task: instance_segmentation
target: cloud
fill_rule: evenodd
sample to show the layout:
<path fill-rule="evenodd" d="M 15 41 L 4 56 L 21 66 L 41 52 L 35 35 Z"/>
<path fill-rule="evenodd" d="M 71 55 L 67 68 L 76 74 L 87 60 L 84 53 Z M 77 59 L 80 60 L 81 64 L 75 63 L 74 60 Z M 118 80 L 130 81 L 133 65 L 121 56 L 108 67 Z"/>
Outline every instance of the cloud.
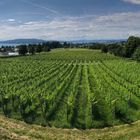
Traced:
<path fill-rule="evenodd" d="M 39 38 L 49 40 L 64 40 L 95 39 L 111 39 L 122 38 L 126 38 L 130 35 L 135 35 L 140 36 L 140 10 L 139 12 L 135 12 L 119 13 L 112 14 L 100 16 L 89 15 L 81 17 L 70 17 L 70 16 L 55 18 L 50 20 L 42 21 L 30 21 L 25 23 L 17 24 L 8 24 L 0 23 L 0 34 L 1 40 L 17 38 Z"/>
<path fill-rule="evenodd" d="M 140 5 L 140 0 L 123 0 L 124 2 L 128 2 L 134 4 Z"/>
<path fill-rule="evenodd" d="M 35 7 L 39 7 L 38 8 L 46 10 L 51 13 L 55 14 L 59 14 L 59 12 L 55 10 L 49 8 L 45 6 L 40 5 L 27 0 L 19 0 L 27 4 L 31 5 Z"/>
<path fill-rule="evenodd" d="M 11 22 L 15 22 L 17 20 L 13 19 L 9 19 L 6 21 Z"/>

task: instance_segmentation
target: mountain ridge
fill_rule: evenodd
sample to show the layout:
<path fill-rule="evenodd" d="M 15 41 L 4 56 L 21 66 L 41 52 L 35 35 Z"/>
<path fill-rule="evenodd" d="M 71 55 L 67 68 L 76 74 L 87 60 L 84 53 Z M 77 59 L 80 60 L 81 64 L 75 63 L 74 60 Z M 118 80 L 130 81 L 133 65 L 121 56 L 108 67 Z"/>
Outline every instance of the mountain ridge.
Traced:
<path fill-rule="evenodd" d="M 28 38 L 26 39 L 16 39 L 10 40 L 0 41 L 0 44 L 31 44 L 44 43 L 50 41 L 58 41 L 56 40 L 48 40 L 38 39 L 32 38 Z M 64 41 L 60 40 L 61 43 L 64 43 L 65 42 L 77 44 L 78 43 L 114 43 L 119 42 L 126 41 L 126 39 L 102 39 L 100 40 L 75 40 L 67 41 L 69 40 Z"/>
<path fill-rule="evenodd" d="M 0 41 L 0 44 L 34 44 L 46 42 L 45 40 L 39 39 L 30 38 L 28 39 L 16 39 L 10 40 Z"/>

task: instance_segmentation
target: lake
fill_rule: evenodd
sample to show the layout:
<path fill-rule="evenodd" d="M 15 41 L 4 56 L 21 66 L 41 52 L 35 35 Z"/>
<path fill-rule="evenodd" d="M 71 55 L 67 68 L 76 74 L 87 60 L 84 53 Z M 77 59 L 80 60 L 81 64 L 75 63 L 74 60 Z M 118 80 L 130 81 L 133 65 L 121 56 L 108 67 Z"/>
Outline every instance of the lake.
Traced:
<path fill-rule="evenodd" d="M 5 46 L 17 46 L 21 44 L 7 44 L 3 43 L 5 44 L 0 43 L 0 47 Z"/>

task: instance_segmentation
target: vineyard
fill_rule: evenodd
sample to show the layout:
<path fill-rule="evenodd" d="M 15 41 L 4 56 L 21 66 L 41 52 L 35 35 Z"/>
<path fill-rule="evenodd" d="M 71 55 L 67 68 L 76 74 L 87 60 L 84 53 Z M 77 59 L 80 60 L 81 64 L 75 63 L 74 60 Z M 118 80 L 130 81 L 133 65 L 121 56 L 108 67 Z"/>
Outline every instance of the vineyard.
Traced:
<path fill-rule="evenodd" d="M 15 118 L 30 123 L 46 126 L 53 126 L 65 128 L 80 128 L 84 129 L 89 128 L 100 128 L 119 124 L 130 123 L 140 119 L 140 64 L 134 61 L 129 60 L 116 57 L 110 54 L 104 54 L 99 51 L 95 51 L 86 49 L 57 49 L 47 53 L 43 53 L 32 56 L 9 58 L 0 58 L 0 113 L 8 117 Z"/>

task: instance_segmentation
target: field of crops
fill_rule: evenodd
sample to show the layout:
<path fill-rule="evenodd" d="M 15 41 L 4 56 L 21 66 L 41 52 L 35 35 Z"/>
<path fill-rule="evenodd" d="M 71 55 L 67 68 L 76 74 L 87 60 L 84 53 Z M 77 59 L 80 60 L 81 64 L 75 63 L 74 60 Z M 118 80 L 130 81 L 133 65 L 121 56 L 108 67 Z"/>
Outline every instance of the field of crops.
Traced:
<path fill-rule="evenodd" d="M 57 49 L 47 53 L 43 53 L 32 56 L 9 58 L 0 58 L 0 113 L 2 113 L 9 117 L 24 120 L 25 122 L 51 126 L 70 128 L 95 128 L 127 123 L 140 119 L 140 64 L 136 62 L 115 57 L 109 54 L 104 54 L 98 51 L 79 49 Z"/>

